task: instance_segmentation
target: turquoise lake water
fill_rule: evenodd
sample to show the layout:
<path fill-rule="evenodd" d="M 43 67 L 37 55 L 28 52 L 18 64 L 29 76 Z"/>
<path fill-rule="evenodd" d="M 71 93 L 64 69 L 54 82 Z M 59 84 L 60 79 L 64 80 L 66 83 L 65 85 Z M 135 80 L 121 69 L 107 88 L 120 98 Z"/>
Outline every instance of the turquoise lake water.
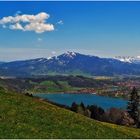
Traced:
<path fill-rule="evenodd" d="M 73 94 L 69 93 L 71 94 L 66 93 L 68 94 L 58 93 L 55 93 L 51 94 L 35 94 L 35 96 L 42 97 L 40 98 L 47 99 L 56 103 L 60 103 L 59 104 L 71 106 L 72 103 L 75 102 L 79 104 L 82 102 L 86 105 L 93 105 L 93 104 L 101 107 L 105 109 L 108 109 L 112 107 L 118 108 L 122 108 L 125 109 L 127 105 L 127 101 L 122 99 L 108 97 L 96 95 L 96 94 Z"/>

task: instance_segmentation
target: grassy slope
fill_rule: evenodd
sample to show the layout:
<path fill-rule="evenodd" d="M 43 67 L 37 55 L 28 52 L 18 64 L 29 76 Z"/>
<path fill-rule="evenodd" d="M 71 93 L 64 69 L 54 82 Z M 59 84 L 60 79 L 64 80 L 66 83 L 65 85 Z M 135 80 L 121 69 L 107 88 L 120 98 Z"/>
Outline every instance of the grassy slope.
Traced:
<path fill-rule="evenodd" d="M 103 123 L 96 121 L 90 119 L 83 116 L 64 109 L 55 106 L 43 101 L 22 95 L 12 93 L 8 93 L 0 92 L 0 138 L 140 138 L 140 130 L 114 125 L 109 124 L 107 123 Z"/>
<path fill-rule="evenodd" d="M 46 86 L 46 89 L 43 90 L 42 88 L 40 89 L 41 88 L 38 89 L 34 89 L 30 91 L 37 93 L 35 92 L 46 92 L 46 93 L 50 92 L 48 93 L 61 92 L 75 91 L 82 88 L 78 88 L 70 86 L 67 81 L 57 81 L 57 85 L 55 82 L 51 81 L 44 81 L 39 84 L 40 85 Z"/>

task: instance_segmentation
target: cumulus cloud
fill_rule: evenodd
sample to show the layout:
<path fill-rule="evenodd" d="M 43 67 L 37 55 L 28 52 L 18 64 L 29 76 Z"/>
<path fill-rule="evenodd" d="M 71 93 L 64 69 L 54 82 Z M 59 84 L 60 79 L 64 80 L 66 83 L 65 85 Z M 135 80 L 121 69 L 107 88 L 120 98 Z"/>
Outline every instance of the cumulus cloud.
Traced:
<path fill-rule="evenodd" d="M 49 31 L 53 31 L 54 29 L 54 25 L 52 24 L 47 23 L 46 21 L 50 16 L 50 15 L 44 12 L 42 12 L 35 15 L 29 15 L 25 14 L 21 15 L 16 14 L 15 16 L 2 17 L 4 18 L 0 19 L 0 23 L 2 26 L 3 27 L 7 27 L 12 30 L 16 30 L 29 31 L 33 31 L 37 33 L 41 33 Z"/>
<path fill-rule="evenodd" d="M 26 31 L 35 31 L 37 33 L 42 33 L 46 31 L 53 31 L 54 30 L 54 26 L 51 24 L 42 23 L 38 22 L 34 22 L 32 23 L 31 23 L 25 26 L 24 29 Z"/>
<path fill-rule="evenodd" d="M 24 30 L 24 29 L 20 23 L 15 23 L 17 24 L 11 25 L 9 27 L 10 29 L 15 30 Z"/>

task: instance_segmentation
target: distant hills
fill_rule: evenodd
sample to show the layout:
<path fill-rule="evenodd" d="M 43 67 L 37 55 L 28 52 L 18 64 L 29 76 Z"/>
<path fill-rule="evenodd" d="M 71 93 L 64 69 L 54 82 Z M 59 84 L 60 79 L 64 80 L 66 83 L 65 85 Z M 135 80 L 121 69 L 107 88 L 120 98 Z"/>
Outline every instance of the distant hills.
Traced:
<path fill-rule="evenodd" d="M 99 76 L 106 76 L 125 75 L 140 75 L 140 64 L 138 63 L 132 63 L 112 58 L 101 58 L 96 56 L 86 55 L 74 52 L 67 52 L 61 55 L 48 58 L 40 58 L 22 61 L 16 61 L 4 63 L 0 63 L 0 76 L 18 76 L 25 77 L 35 75 L 49 75 L 49 74 L 53 75 L 57 74 L 76 75 L 80 75 Z"/>

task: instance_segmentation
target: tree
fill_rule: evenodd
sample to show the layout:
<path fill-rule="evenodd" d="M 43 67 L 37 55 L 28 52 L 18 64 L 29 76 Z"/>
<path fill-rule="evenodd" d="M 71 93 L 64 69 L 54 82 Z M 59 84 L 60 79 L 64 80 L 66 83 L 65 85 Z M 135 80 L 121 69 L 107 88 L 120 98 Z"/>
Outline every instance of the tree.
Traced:
<path fill-rule="evenodd" d="M 135 87 L 134 87 L 131 93 L 130 94 L 130 98 L 128 102 L 127 111 L 129 114 L 134 120 L 136 126 L 139 127 L 140 127 L 140 110 L 139 112 L 140 106 L 140 97 Z"/>
<path fill-rule="evenodd" d="M 83 102 L 82 101 L 80 105 L 83 109 L 84 110 L 85 110 L 85 106 Z"/>
<path fill-rule="evenodd" d="M 75 112 L 77 112 L 77 108 L 78 106 L 74 101 L 71 106 L 71 110 Z"/>
<path fill-rule="evenodd" d="M 105 112 L 103 108 L 102 110 L 102 108 L 95 105 L 90 105 L 92 106 L 88 106 L 87 109 L 89 109 L 91 113 L 91 118 L 98 120 L 102 120 L 103 115 Z"/>

